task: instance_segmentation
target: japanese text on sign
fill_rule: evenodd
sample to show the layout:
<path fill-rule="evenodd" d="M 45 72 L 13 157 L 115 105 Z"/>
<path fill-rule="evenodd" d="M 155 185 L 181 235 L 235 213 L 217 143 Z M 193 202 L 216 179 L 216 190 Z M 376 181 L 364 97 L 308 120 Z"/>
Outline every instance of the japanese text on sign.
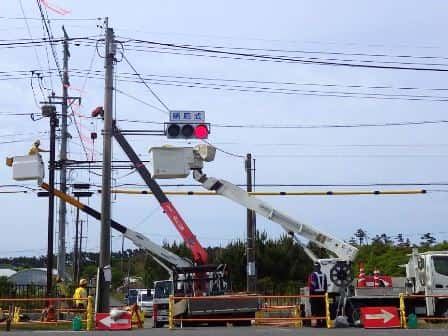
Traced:
<path fill-rule="evenodd" d="M 170 111 L 170 121 L 185 122 L 204 122 L 205 120 L 205 112 L 203 111 Z"/>

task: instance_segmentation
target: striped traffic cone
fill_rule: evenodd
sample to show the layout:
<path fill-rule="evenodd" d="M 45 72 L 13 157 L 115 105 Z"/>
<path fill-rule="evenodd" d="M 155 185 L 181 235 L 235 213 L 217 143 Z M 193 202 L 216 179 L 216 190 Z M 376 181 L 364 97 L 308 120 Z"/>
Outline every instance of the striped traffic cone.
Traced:
<path fill-rule="evenodd" d="M 362 261 L 359 264 L 359 271 L 357 285 L 359 287 L 365 287 L 366 285 L 366 280 L 365 276 L 364 265 Z"/>

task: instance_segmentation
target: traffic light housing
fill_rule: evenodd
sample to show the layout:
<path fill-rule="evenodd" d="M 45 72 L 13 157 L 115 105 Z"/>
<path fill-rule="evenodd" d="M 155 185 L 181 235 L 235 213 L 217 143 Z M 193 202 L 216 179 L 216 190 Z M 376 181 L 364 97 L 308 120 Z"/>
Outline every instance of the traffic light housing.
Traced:
<path fill-rule="evenodd" d="M 169 122 L 165 123 L 165 127 L 164 131 L 167 138 L 172 139 L 207 139 L 210 132 L 210 124 L 202 122 L 197 123 L 187 122 Z"/>

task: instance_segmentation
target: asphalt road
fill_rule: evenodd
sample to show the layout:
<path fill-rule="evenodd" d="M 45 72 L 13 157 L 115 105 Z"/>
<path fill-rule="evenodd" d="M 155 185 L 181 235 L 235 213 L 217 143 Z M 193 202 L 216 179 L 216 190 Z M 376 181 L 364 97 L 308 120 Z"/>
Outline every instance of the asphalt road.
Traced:
<path fill-rule="evenodd" d="M 301 335 L 323 336 L 327 335 L 338 336 L 355 336 L 359 335 L 380 336 L 418 336 L 422 335 L 429 336 L 437 336 L 448 335 L 448 329 L 421 329 L 405 330 L 401 329 L 379 330 L 370 330 L 350 328 L 342 329 L 289 328 L 275 327 L 190 327 L 181 329 L 169 330 L 168 328 L 154 329 L 134 329 L 130 331 L 115 331 L 105 332 L 101 331 L 87 332 L 81 332 L 84 335 L 93 335 L 98 336 L 103 335 L 126 336 L 146 335 L 157 336 L 166 336 L 170 335 L 181 336 L 237 336 L 241 335 L 248 336 L 256 336 L 267 335 L 271 336 L 294 335 Z M 59 331 L 48 332 L 44 331 L 13 331 L 8 333 L 2 331 L 0 335 L 22 334 L 31 335 L 79 335 L 80 332 L 73 332 L 69 331 L 65 332 Z"/>

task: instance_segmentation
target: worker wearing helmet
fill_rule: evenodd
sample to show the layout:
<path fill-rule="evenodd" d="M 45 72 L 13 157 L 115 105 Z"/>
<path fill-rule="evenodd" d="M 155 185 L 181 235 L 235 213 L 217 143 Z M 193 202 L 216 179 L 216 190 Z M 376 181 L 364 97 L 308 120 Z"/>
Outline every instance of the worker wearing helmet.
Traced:
<path fill-rule="evenodd" d="M 28 155 L 37 155 L 41 152 L 49 152 L 49 150 L 45 150 L 40 148 L 40 141 L 38 138 L 33 144 L 29 151 Z"/>
<path fill-rule="evenodd" d="M 79 286 L 77 287 L 73 296 L 73 299 L 75 299 L 75 307 L 78 308 L 82 309 L 86 307 L 87 291 L 86 289 L 88 282 L 86 279 L 81 279 L 79 282 Z"/>
<path fill-rule="evenodd" d="M 327 291 L 327 280 L 326 275 L 321 270 L 321 266 L 318 262 L 314 262 L 314 271 L 309 275 L 308 284 L 310 295 L 324 295 Z M 322 297 L 311 297 L 310 300 L 311 309 L 311 313 L 313 317 L 319 317 L 316 322 L 316 327 L 325 327 L 325 319 L 322 318 L 326 316 L 325 303 L 325 299 Z"/>

